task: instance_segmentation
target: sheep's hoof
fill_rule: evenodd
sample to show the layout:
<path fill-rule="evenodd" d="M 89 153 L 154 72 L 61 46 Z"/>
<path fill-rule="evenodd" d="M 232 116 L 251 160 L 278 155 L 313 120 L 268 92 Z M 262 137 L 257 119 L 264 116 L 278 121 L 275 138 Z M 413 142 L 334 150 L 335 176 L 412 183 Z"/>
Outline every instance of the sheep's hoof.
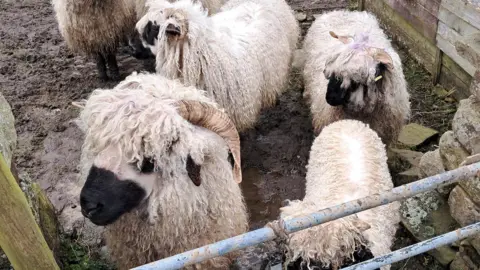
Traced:
<path fill-rule="evenodd" d="M 117 81 L 121 80 L 121 77 L 118 71 L 112 71 L 110 77 L 113 81 Z"/>
<path fill-rule="evenodd" d="M 109 78 L 106 73 L 99 73 L 98 77 L 100 81 L 105 82 L 109 80 Z"/>

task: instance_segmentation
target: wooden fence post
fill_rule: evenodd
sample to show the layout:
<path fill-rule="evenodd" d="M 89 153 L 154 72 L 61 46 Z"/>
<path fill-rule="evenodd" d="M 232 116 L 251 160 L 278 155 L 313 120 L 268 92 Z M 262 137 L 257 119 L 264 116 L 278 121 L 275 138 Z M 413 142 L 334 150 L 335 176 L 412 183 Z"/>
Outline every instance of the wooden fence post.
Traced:
<path fill-rule="evenodd" d="M 15 270 L 58 270 L 59 268 L 54 258 L 52 251 L 50 250 L 32 213 L 26 198 L 13 176 L 4 159 L 3 155 L 0 152 L 0 246 L 7 256 Z"/>

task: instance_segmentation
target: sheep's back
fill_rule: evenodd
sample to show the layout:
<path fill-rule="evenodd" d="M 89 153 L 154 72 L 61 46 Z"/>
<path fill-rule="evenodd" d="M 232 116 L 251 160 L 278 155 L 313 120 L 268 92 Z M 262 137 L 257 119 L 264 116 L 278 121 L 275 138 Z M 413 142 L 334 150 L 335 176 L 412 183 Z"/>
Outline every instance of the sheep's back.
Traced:
<path fill-rule="evenodd" d="M 394 186 L 388 169 L 385 145 L 375 131 L 363 122 L 355 120 L 341 120 L 326 126 L 315 140 L 312 146 L 306 179 L 306 195 L 304 201 L 314 203 L 318 209 L 330 207 L 338 204 L 391 190 Z M 373 245 L 369 247 L 375 256 L 388 252 L 393 240 L 397 225 L 399 221 L 399 204 L 396 202 L 391 204 L 371 209 L 357 214 L 359 218 L 369 224 L 372 228 L 362 233 Z"/>

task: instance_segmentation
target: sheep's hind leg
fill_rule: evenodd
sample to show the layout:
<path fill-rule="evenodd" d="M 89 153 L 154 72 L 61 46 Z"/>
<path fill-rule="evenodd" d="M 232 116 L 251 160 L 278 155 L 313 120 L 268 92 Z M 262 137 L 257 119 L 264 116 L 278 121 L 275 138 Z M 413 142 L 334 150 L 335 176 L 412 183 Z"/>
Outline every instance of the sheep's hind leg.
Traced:
<path fill-rule="evenodd" d="M 98 73 L 99 77 L 102 81 L 106 81 L 108 80 L 106 63 L 105 59 L 101 53 L 96 53 L 95 55 L 95 59 Z"/>
<path fill-rule="evenodd" d="M 112 79 L 116 81 L 120 79 L 119 69 L 118 67 L 115 53 L 110 53 L 108 54 L 107 55 L 107 63 L 110 70 L 111 76 Z"/>

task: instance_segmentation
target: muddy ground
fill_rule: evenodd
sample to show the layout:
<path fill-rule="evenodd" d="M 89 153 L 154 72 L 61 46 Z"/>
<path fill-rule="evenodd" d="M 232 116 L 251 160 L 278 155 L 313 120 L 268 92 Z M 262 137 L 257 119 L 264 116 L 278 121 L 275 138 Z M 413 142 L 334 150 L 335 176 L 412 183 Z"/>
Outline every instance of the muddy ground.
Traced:
<path fill-rule="evenodd" d="M 19 170 L 27 172 L 36 180 L 47 193 L 59 213 L 69 208 L 77 207 L 76 200 L 65 189 L 65 183 L 76 181 L 77 167 L 82 136 L 79 130 L 71 121 L 77 114 L 77 110 L 70 105 L 72 101 L 87 97 L 93 89 L 113 87 L 114 82 L 102 83 L 96 78 L 95 63 L 81 56 L 74 55 L 67 50 L 58 30 L 49 0 L 2 0 L 0 8 L 0 89 L 13 108 L 18 136 L 18 147 L 15 161 Z M 293 73 L 289 91 L 281 97 L 276 107 L 264 112 L 257 127 L 242 135 L 244 178 L 242 185 L 251 216 L 251 228 L 255 229 L 278 217 L 278 208 L 284 199 L 300 199 L 304 194 L 304 180 L 309 151 L 313 137 L 309 113 L 302 99 L 301 76 Z M 414 114 L 412 120 L 437 129 L 442 132 L 448 129 L 452 115 L 439 115 L 431 112 L 455 105 L 443 102 L 430 92 L 433 87 L 427 73 L 402 52 L 413 98 L 412 107 Z M 421 255 L 396 264 L 393 269 L 442 269 L 427 255 Z M 87 263 L 85 267 L 79 266 L 90 257 L 86 255 L 78 255 L 79 251 L 67 242 L 68 250 L 76 250 L 73 260 L 69 254 L 64 257 L 67 269 L 98 269 L 102 267 Z M 123 76 L 144 68 L 143 62 L 119 53 L 119 65 Z M 395 249 L 414 243 L 404 229 L 399 229 Z"/>

